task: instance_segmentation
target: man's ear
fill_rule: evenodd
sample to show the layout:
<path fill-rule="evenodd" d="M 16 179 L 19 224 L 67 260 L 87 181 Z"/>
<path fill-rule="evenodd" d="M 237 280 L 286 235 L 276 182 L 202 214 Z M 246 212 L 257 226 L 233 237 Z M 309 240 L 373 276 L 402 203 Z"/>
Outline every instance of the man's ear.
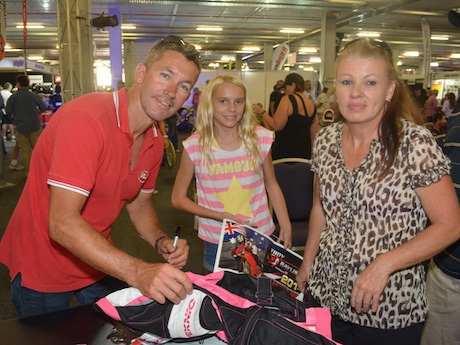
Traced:
<path fill-rule="evenodd" d="M 147 70 L 146 66 L 142 63 L 140 63 L 136 66 L 135 73 L 135 82 L 139 84 L 142 84 L 143 80 Z"/>

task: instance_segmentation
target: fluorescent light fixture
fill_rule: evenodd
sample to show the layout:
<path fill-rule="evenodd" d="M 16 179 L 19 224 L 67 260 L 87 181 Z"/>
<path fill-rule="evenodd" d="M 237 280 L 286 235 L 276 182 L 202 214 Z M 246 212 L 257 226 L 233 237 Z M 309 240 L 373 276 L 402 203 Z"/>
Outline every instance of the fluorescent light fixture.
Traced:
<path fill-rule="evenodd" d="M 460 59 L 460 53 L 453 53 L 455 54 L 451 54 L 450 58 Z"/>
<path fill-rule="evenodd" d="M 431 40 L 440 40 L 445 41 L 449 40 L 449 37 L 448 36 L 432 35 L 431 38 Z"/>
<path fill-rule="evenodd" d="M 397 66 L 399 66 L 403 65 L 402 61 L 400 59 L 397 63 Z"/>
<path fill-rule="evenodd" d="M 234 57 L 226 56 L 222 56 L 221 59 L 221 61 L 227 62 L 228 61 L 235 61 L 235 58 Z"/>
<path fill-rule="evenodd" d="M 262 49 L 258 47 L 244 47 L 240 50 L 245 51 L 259 51 Z"/>
<path fill-rule="evenodd" d="M 300 29 L 282 29 L 281 28 L 280 33 L 292 33 L 301 34 L 305 33 L 305 31 Z"/>
<path fill-rule="evenodd" d="M 309 60 L 310 63 L 321 63 L 321 58 L 319 57 L 311 57 Z"/>
<path fill-rule="evenodd" d="M 431 62 L 430 65 L 432 67 L 439 67 L 439 63 L 437 62 Z"/>
<path fill-rule="evenodd" d="M 211 67 L 216 68 L 220 66 L 219 63 L 211 63 L 207 66 Z"/>
<path fill-rule="evenodd" d="M 380 33 L 372 32 L 359 32 L 357 35 L 357 36 L 362 37 L 380 37 Z"/>
<path fill-rule="evenodd" d="M 31 56 L 27 57 L 28 59 L 29 60 L 43 60 L 43 56 Z"/>
<path fill-rule="evenodd" d="M 403 53 L 403 56 L 408 57 L 417 57 L 419 56 L 419 52 L 417 51 L 410 51 Z"/>
<path fill-rule="evenodd" d="M 11 49 L 11 46 L 7 45 L 6 46 L 5 44 L 4 49 L 7 50 Z"/>
<path fill-rule="evenodd" d="M 224 30 L 220 27 L 197 27 L 196 30 L 201 31 L 221 31 Z"/>
<path fill-rule="evenodd" d="M 194 46 L 196 50 L 200 50 L 203 48 L 199 45 L 194 45 Z"/>
<path fill-rule="evenodd" d="M 299 51 L 300 54 L 315 53 L 317 52 L 317 49 L 312 47 L 308 47 L 304 48 L 301 48 Z"/>
<path fill-rule="evenodd" d="M 41 25 L 26 25 L 26 28 L 29 29 L 42 29 L 46 27 L 42 25 Z M 16 28 L 21 29 L 25 28 L 24 27 L 23 25 L 17 25 Z"/>
<path fill-rule="evenodd" d="M 305 71 L 314 71 L 314 68 L 312 67 L 306 67 L 302 69 Z"/>
<path fill-rule="evenodd" d="M 121 29 L 124 30 L 135 30 L 137 27 L 133 25 L 121 25 Z"/>

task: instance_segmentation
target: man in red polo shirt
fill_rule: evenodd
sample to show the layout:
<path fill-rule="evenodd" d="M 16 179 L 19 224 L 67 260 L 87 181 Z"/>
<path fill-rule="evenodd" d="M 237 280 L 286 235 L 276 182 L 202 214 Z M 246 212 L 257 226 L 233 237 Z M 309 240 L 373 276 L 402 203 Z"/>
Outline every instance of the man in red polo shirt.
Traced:
<path fill-rule="evenodd" d="M 181 269 L 186 264 L 189 249 L 185 240 L 180 240 L 176 249 L 161 227 L 151 201 L 151 194 L 154 189 L 164 150 L 163 138 L 155 123 L 174 114 L 189 96 L 201 70 L 200 56 L 191 44 L 176 36 L 168 36 L 155 44 L 144 62 L 136 65 L 134 87 L 109 94 L 93 93 L 82 96 L 61 106 L 39 139 L 33 153 L 30 171 L 25 187 L 0 244 L 0 261 L 8 267 L 10 272 L 13 302 L 20 318 L 68 308 L 74 294 L 81 304 L 88 304 L 125 284 L 138 288 L 144 294 L 163 304 L 166 299 L 177 303 L 192 291 L 192 283 Z M 116 248 L 111 241 L 110 234 L 111 226 L 125 204 L 136 231 L 170 263 L 147 263 Z"/>

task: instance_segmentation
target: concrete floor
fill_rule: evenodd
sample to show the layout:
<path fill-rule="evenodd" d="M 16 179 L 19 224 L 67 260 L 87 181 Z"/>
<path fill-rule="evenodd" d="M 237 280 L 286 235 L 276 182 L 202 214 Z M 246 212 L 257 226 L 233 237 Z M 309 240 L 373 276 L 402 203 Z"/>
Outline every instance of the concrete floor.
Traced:
<path fill-rule="evenodd" d="M 171 191 L 180 161 L 180 154 L 178 154 L 176 164 L 171 168 L 163 166 L 160 171 L 157 183 L 158 194 L 152 196 L 152 201 L 158 213 L 163 228 L 172 236 L 177 225 L 183 225 L 182 236 L 187 239 L 190 247 L 189 261 L 183 271 L 190 271 L 201 274 L 206 274 L 202 265 L 203 255 L 203 241 L 198 238 L 193 226 L 194 221 L 193 216 L 176 210 L 171 205 Z M 25 181 L 24 171 L 11 171 L 8 166 L 11 160 L 14 142 L 8 140 L 6 144 L 8 155 L 4 160 L 4 174 L 0 173 L 0 237 L 2 236 L 22 191 Z M 112 237 L 116 246 L 131 254 L 149 262 L 158 262 L 162 259 L 155 250 L 139 237 L 128 219 L 127 212 L 123 210 L 113 226 Z M 11 301 L 8 269 L 0 263 L 0 320 L 8 319 L 17 317 Z M 184 139 L 188 134 L 180 132 L 180 139 Z"/>

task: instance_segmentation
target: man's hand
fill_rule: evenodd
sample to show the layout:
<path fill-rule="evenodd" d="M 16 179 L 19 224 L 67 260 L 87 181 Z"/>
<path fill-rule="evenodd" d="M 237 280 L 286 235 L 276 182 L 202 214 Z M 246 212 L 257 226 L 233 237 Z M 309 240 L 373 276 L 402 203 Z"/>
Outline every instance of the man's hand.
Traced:
<path fill-rule="evenodd" d="M 186 264 L 188 259 L 189 251 L 189 247 L 185 239 L 179 239 L 176 249 L 173 245 L 173 240 L 169 239 L 165 239 L 160 241 L 158 247 L 159 252 L 167 262 L 177 268 L 182 269 Z"/>
<path fill-rule="evenodd" d="M 187 294 L 191 294 L 193 290 L 193 286 L 188 276 L 180 270 L 169 264 L 156 264 L 142 263 L 138 269 L 137 278 L 133 286 L 137 288 L 145 295 L 162 304 L 168 300 L 176 304 L 185 298 Z"/>

